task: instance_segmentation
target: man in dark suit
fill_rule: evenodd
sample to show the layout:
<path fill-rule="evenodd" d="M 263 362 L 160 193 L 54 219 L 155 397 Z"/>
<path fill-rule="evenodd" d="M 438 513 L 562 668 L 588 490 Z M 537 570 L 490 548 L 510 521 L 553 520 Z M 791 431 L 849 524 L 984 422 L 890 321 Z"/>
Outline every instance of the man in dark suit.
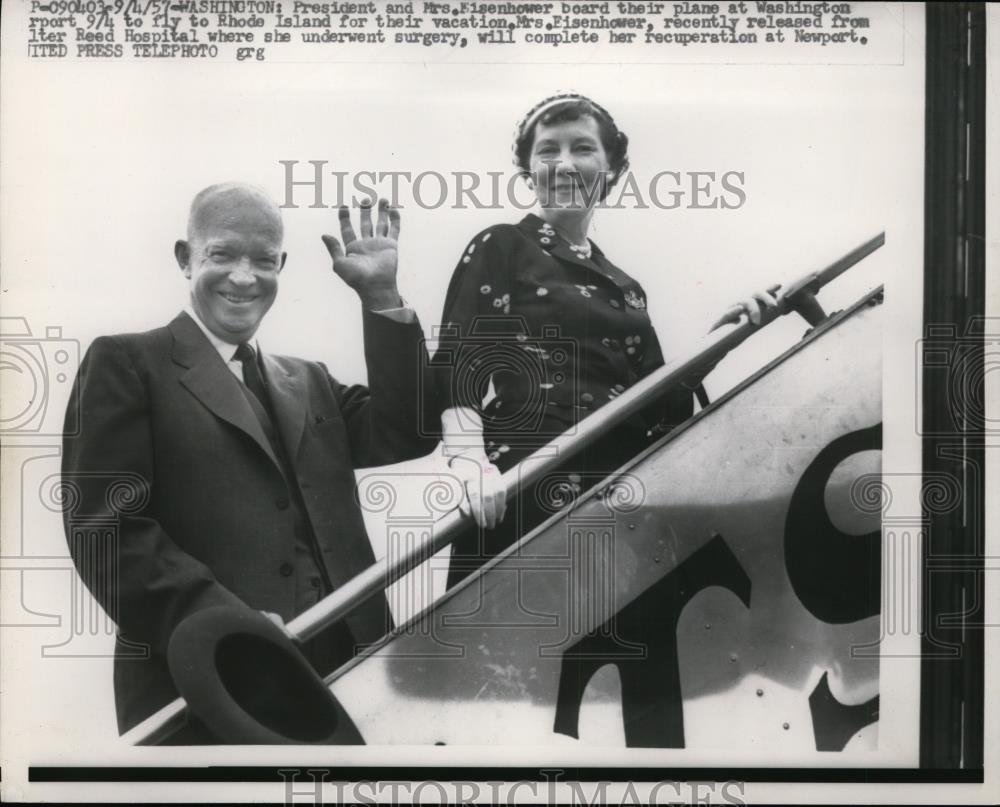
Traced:
<path fill-rule="evenodd" d="M 322 364 L 262 352 L 253 337 L 275 298 L 284 261 L 282 216 L 272 200 L 251 186 L 230 184 L 207 187 L 193 200 L 186 239 L 175 243 L 176 260 L 190 283 L 190 307 L 164 327 L 143 333 L 95 339 L 81 365 L 68 411 L 82 413 L 79 433 L 64 440 L 63 477 L 67 495 L 66 528 L 72 556 L 85 583 L 118 626 L 114 679 L 119 732 L 125 731 L 177 697 L 164 657 L 172 631 L 189 613 L 218 604 L 254 608 L 286 622 L 374 562 L 355 493 L 354 468 L 400 461 L 431 451 L 418 436 L 418 374 L 425 361 L 421 327 L 396 290 L 398 213 L 381 202 L 374 228 L 370 208 L 361 210 L 361 238 L 356 238 L 346 208 L 339 213 L 344 247 L 333 237 L 323 236 L 337 274 L 359 294 L 364 310 L 364 343 L 370 386 L 346 386 L 333 379 Z M 374 641 L 390 627 L 385 598 L 374 599 L 304 646 L 307 657 L 322 674 L 349 658 L 356 645 Z M 112 532 L 87 527 L 112 523 Z"/>

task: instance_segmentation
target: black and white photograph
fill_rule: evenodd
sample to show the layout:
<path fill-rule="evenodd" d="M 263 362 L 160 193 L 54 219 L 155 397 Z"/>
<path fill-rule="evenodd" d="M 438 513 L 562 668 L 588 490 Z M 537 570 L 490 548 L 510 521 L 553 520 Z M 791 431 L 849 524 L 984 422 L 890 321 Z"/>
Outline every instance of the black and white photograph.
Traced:
<path fill-rule="evenodd" d="M 990 4 L 888 2 L 364 2 L 280 0 L 10 0 L 0 25 L 0 503 L 0 790 L 6 802 L 529 803 L 996 803 L 997 706 L 990 687 L 997 644 L 997 469 L 1000 332 L 995 159 L 1000 14 Z"/>

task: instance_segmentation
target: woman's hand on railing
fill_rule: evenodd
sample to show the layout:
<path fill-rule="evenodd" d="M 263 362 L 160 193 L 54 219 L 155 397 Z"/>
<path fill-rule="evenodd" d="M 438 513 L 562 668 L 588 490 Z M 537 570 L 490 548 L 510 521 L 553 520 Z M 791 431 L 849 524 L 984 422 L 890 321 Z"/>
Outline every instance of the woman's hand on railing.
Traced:
<path fill-rule="evenodd" d="M 460 479 L 462 487 L 462 499 L 459 510 L 465 515 L 472 515 L 479 527 L 492 529 L 503 520 L 506 508 L 506 492 L 500 471 L 489 460 L 484 451 L 483 425 L 480 413 L 469 407 L 453 407 L 445 410 L 441 415 L 443 450 L 450 472 Z"/>
<path fill-rule="evenodd" d="M 461 481 L 463 492 L 460 510 L 465 515 L 471 514 L 479 527 L 493 530 L 503 519 L 506 511 L 506 492 L 501 473 L 489 460 L 482 450 L 469 450 L 450 457 L 447 462 L 450 470 Z"/>
<path fill-rule="evenodd" d="M 757 326 L 761 323 L 764 313 L 768 309 L 778 308 L 778 301 L 775 296 L 782 286 L 778 284 L 766 289 L 755 291 L 750 296 L 731 305 L 724 313 L 712 326 L 709 331 L 713 331 L 725 324 L 736 324 L 745 313 L 748 317 L 751 323 Z"/>

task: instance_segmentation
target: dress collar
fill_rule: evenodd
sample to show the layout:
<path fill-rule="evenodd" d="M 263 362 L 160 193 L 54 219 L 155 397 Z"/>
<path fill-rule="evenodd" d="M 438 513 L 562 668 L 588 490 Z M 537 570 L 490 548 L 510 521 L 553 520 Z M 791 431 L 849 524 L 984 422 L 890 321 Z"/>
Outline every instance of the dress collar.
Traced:
<path fill-rule="evenodd" d="M 597 256 L 603 258 L 603 253 L 595 243 L 588 238 L 591 248 L 591 252 L 589 256 L 584 255 L 582 250 L 571 244 L 557 232 L 551 224 L 535 214 L 531 213 L 525 216 L 518 226 L 546 251 L 559 257 L 568 260 L 593 268 L 598 266 L 594 260 Z"/>
<path fill-rule="evenodd" d="M 535 214 L 527 214 L 518 225 L 522 232 L 547 253 L 559 259 L 588 269 L 606 278 L 623 291 L 636 289 L 636 281 L 610 262 L 599 247 L 591 240 L 592 251 L 590 258 L 585 258 L 572 249 L 566 240 L 560 236 L 550 224 Z M 632 308 L 645 308 L 644 301 L 637 305 L 642 295 L 636 295 L 635 303 L 629 302 Z"/>

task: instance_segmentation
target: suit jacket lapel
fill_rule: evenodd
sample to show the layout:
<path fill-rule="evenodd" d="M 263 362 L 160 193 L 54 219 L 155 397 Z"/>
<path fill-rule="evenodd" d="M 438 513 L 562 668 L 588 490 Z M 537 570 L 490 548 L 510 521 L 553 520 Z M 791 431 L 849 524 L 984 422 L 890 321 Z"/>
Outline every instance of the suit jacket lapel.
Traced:
<path fill-rule="evenodd" d="M 299 381 L 275 359 L 267 354 L 262 355 L 265 380 L 270 394 L 274 418 L 289 459 L 295 460 L 304 429 L 306 408 Z"/>
<path fill-rule="evenodd" d="M 276 465 L 280 467 L 262 427 L 245 396 L 238 381 L 197 325 L 186 313 L 182 313 L 171 322 L 169 327 L 174 336 L 173 360 L 186 370 L 180 375 L 180 382 L 204 405 L 214 414 L 244 432 L 254 440 Z"/>

